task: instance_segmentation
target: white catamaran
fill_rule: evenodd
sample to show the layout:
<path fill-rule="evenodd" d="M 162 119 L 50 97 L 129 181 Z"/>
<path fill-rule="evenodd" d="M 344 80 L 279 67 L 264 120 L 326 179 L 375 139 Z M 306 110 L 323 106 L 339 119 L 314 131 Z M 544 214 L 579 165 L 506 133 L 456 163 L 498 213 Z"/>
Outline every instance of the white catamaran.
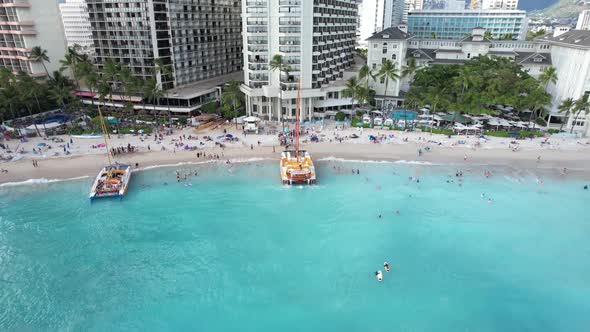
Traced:
<path fill-rule="evenodd" d="M 295 142 L 295 150 L 289 150 L 282 152 L 281 156 L 280 167 L 282 183 L 287 185 L 300 184 L 315 184 L 316 180 L 316 174 L 314 165 L 310 154 L 306 151 L 300 149 L 299 139 L 300 133 L 300 98 L 301 90 L 299 81 L 297 102 L 294 144 Z"/>
<path fill-rule="evenodd" d="M 131 166 L 112 161 L 111 153 L 106 125 L 99 106 L 99 116 L 104 139 L 107 152 L 107 156 L 109 164 L 102 169 L 97 176 L 92 186 L 89 197 L 92 200 L 96 198 L 109 197 L 117 197 L 122 198 L 127 191 L 131 175 Z"/>

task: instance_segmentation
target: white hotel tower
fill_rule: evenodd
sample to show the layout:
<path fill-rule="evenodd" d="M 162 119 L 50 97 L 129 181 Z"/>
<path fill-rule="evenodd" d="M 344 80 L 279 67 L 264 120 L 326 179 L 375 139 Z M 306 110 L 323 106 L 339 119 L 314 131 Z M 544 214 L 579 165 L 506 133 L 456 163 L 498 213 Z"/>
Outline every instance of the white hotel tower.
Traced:
<path fill-rule="evenodd" d="M 94 53 L 94 44 L 92 36 L 91 25 L 89 21 L 89 15 L 86 0 L 65 0 L 65 2 L 60 3 L 59 6 L 67 42 L 69 47 L 76 45 L 81 47 L 80 52 L 90 54 Z"/>
<path fill-rule="evenodd" d="M 359 0 L 243 0 L 244 84 L 241 89 L 246 95 L 246 107 L 248 114 L 274 120 L 294 119 L 295 115 L 298 81 L 301 80 L 301 102 L 302 118 L 307 120 L 313 117 L 333 116 L 338 111 L 351 109 L 351 99 L 341 98 L 340 93 L 344 88 L 345 80 L 358 73 L 351 70 L 355 66 L 354 52 L 355 48 Z M 269 63 L 274 55 L 282 55 L 284 62 L 288 63 L 291 69 L 290 75 L 270 70 Z"/>

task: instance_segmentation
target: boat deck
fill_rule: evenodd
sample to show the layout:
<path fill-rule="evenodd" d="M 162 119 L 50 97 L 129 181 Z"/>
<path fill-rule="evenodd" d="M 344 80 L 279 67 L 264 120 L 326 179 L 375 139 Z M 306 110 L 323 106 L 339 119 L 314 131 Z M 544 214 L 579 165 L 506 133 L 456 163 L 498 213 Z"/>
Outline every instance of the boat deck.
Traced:
<path fill-rule="evenodd" d="M 283 184 L 314 184 L 316 180 L 316 174 L 314 165 L 310 155 L 304 151 L 300 151 L 299 159 L 295 156 L 295 151 L 286 151 L 282 153 L 282 157 L 280 162 L 281 170 L 281 177 Z"/>

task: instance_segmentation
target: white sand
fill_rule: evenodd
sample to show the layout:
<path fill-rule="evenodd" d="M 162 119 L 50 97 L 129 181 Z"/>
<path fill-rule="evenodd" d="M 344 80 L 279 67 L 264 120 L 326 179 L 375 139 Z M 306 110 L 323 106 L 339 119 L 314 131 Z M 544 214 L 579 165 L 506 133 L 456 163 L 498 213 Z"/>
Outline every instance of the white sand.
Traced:
<path fill-rule="evenodd" d="M 387 130 L 365 129 L 361 132 L 357 129 L 338 130 L 330 129 L 319 133 L 322 143 L 303 143 L 301 147 L 307 149 L 315 160 L 329 157 L 356 160 L 399 160 L 449 164 L 485 165 L 532 169 L 552 169 L 557 173 L 565 167 L 569 170 L 590 173 L 590 147 L 589 140 L 553 138 L 547 140 L 548 144 L 540 144 L 545 138 L 519 140 L 519 150 L 514 153 L 510 147 L 512 139 L 492 137 L 487 141 L 471 136 L 454 136 L 450 139 L 446 136 L 415 132 L 407 133 Z M 134 165 L 138 163 L 140 168 L 161 165 L 204 161 L 209 158 L 196 158 L 196 151 L 185 151 L 182 147 L 174 148 L 179 141 L 179 135 L 199 135 L 200 140 L 183 141 L 189 145 L 198 147 L 198 152 L 220 156 L 221 161 L 254 158 L 279 159 L 281 149 L 276 135 L 244 135 L 231 124 L 212 131 L 208 129 L 197 133 L 193 127 L 175 131 L 174 135 L 165 137 L 161 144 L 154 142 L 154 138 L 128 135 L 121 138 L 112 137 L 111 145 L 115 147 L 131 145 L 138 147 L 139 152 L 116 156 L 119 162 Z M 73 154 L 65 157 L 62 146 L 71 140 L 69 136 L 61 136 L 65 143 L 55 143 L 38 138 L 22 144 L 15 140 L 4 142 L 15 152 L 17 148 L 19 153 L 8 153 L 0 148 L 0 157 L 12 157 L 12 161 L 0 162 L 0 167 L 9 173 L 0 172 L 0 183 L 24 181 L 30 179 L 65 179 L 83 176 L 94 176 L 107 162 L 105 148 L 92 148 L 104 142 L 102 138 L 86 139 L 75 139 L 69 150 Z M 238 143 L 227 143 L 225 150 L 215 146 L 215 142 L 206 142 L 201 138 L 206 135 L 214 138 L 223 135 L 223 128 L 240 139 Z M 41 153 L 33 155 L 32 151 L 41 141 L 51 145 L 53 149 L 43 148 Z M 385 135 L 385 139 L 376 144 L 370 142 L 368 135 Z M 354 139 L 346 139 L 341 143 L 337 142 L 336 137 L 348 137 L 354 133 L 361 137 Z M 423 149 L 430 146 L 430 151 L 418 156 L 417 149 Z M 31 159 L 37 160 L 40 167 L 33 167 Z M 456 143 L 465 140 L 465 145 Z M 541 161 L 537 162 L 537 156 L 541 156 Z M 301 139 L 305 141 L 310 137 L 306 136 Z"/>

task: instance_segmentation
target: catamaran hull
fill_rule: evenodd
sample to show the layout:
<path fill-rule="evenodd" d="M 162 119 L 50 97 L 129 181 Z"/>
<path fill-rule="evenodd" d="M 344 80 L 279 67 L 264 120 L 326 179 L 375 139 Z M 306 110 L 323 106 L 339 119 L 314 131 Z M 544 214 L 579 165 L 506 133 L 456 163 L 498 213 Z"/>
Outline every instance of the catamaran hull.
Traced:
<path fill-rule="evenodd" d="M 106 167 L 101 170 L 95 179 L 89 197 L 91 201 L 97 198 L 101 198 L 114 197 L 122 198 L 126 194 L 129 184 L 131 176 L 131 168 L 128 166 L 125 170 L 125 174 L 122 180 L 124 185 L 118 191 L 112 192 L 99 192 L 97 188 L 98 188 L 99 182 L 102 178 L 103 174 L 107 171 Z"/>

